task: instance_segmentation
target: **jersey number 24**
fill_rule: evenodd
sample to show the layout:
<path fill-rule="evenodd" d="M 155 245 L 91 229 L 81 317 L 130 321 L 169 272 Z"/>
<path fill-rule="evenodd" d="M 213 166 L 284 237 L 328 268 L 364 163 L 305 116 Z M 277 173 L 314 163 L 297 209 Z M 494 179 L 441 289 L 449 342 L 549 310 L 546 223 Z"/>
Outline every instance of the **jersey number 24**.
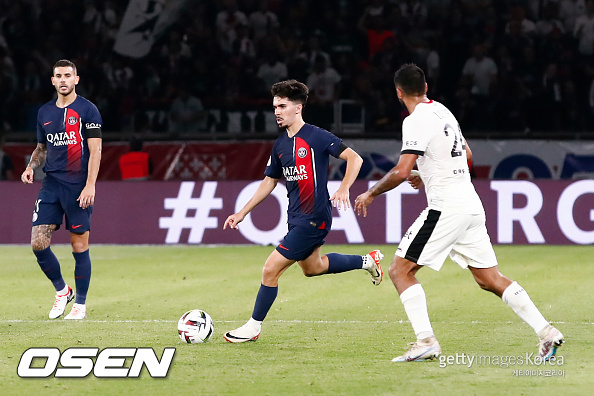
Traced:
<path fill-rule="evenodd" d="M 448 124 L 446 124 L 444 128 L 444 132 L 446 136 L 453 135 L 454 139 L 453 148 L 452 146 L 451 155 L 453 157 L 457 157 L 462 156 L 462 153 L 465 148 L 464 140 L 459 125 L 455 128 Z"/>

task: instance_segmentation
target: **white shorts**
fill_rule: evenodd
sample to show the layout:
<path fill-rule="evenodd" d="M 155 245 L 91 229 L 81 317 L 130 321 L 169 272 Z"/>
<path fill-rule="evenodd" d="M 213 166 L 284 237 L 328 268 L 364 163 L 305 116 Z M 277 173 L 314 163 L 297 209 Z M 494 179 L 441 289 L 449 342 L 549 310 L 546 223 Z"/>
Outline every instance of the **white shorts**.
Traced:
<path fill-rule="evenodd" d="M 407 231 L 397 249 L 396 255 L 416 263 L 439 271 L 448 255 L 454 261 L 465 269 L 469 266 L 476 268 L 491 268 L 498 264 L 486 227 L 484 214 L 466 214 L 443 212 L 426 208 L 419 216 Z"/>

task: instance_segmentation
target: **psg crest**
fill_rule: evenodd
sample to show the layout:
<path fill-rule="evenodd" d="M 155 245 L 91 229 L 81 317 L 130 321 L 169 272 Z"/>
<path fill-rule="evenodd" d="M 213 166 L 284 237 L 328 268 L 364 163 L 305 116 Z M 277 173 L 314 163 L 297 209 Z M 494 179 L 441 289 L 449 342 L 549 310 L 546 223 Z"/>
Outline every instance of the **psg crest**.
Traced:
<path fill-rule="evenodd" d="M 76 117 L 72 116 L 68 118 L 68 124 L 70 125 L 74 125 L 78 122 L 77 121 Z"/>
<path fill-rule="evenodd" d="M 299 158 L 304 158 L 307 154 L 307 150 L 303 147 L 302 147 L 298 149 L 298 153 L 297 154 Z"/>

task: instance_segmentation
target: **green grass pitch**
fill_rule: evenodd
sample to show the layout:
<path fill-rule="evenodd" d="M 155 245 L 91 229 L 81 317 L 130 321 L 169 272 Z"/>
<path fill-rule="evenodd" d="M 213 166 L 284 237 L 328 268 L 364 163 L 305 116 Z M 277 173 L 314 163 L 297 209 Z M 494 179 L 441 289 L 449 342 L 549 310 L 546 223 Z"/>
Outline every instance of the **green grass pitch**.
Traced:
<path fill-rule="evenodd" d="M 265 322 L 259 341 L 236 345 L 225 342 L 221 334 L 244 323 L 249 318 L 260 282 L 261 268 L 272 247 L 131 246 L 92 246 L 93 274 L 88 299 L 88 319 L 81 322 L 46 319 L 54 297 L 53 288 L 38 267 L 28 246 L 0 246 L 0 301 L 0 395 L 117 395 L 231 394 L 250 395 L 309 394 L 374 395 L 428 393 L 449 394 L 588 394 L 594 384 L 594 311 L 591 304 L 594 281 L 594 246 L 496 246 L 501 272 L 521 283 L 543 314 L 565 334 L 566 344 L 558 351 L 564 361 L 562 366 L 505 366 L 497 363 L 440 365 L 439 361 L 399 364 L 390 361 L 403 352 L 414 336 L 387 270 L 396 246 L 383 246 L 385 281 L 375 288 L 364 270 L 306 279 L 295 264 L 280 279 L 279 295 Z M 448 260 L 439 273 L 426 268 L 417 274 L 425 289 L 434 330 L 447 357 L 457 354 L 502 359 L 536 352 L 537 336 L 496 296 L 480 290 L 469 273 Z M 83 379 L 22 379 L 17 376 L 17 366 L 23 352 L 29 347 L 57 347 L 61 350 L 71 347 L 153 347 L 160 358 L 164 347 L 176 347 L 176 354 L 167 378 L 151 378 L 144 368 L 140 378 L 102 379 L 91 375 Z M 177 335 L 176 322 L 183 312 L 196 307 L 207 311 L 215 320 L 215 333 L 209 344 L 183 344 Z M 53 248 L 61 262 L 66 281 L 73 286 L 73 261 L 70 246 L 58 245 Z M 322 252 L 367 253 L 371 246 L 324 246 Z M 546 370 L 557 370 L 558 374 L 546 377 Z M 525 375 L 525 371 L 535 370 L 535 375 Z"/>

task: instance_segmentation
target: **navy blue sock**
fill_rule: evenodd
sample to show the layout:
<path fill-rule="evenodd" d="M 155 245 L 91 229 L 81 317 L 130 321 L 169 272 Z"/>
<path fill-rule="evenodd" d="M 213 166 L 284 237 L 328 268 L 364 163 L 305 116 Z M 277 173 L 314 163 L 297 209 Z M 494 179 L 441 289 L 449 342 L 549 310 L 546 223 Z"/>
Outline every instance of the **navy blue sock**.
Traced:
<path fill-rule="evenodd" d="M 340 273 L 356 269 L 363 269 L 363 260 L 362 256 L 358 255 L 347 255 L 335 253 L 328 253 L 327 256 L 329 261 L 327 274 L 331 274 L 336 273 Z"/>
<path fill-rule="evenodd" d="M 278 292 L 278 287 L 269 287 L 261 284 L 256 300 L 252 316 L 253 319 L 259 321 L 263 321 L 271 307 L 277 296 Z"/>
<path fill-rule="evenodd" d="M 80 304 L 85 304 L 87 293 L 89 287 L 91 275 L 91 262 L 89 253 L 89 249 L 85 251 L 80 253 L 72 252 L 75 260 L 75 272 L 74 270 L 76 289 L 76 296 L 75 303 Z"/>
<path fill-rule="evenodd" d="M 53 284 L 56 290 L 59 291 L 65 288 L 66 284 L 62 276 L 59 262 L 57 258 L 52 251 L 50 247 L 42 250 L 33 250 L 33 253 L 36 255 L 38 264 L 47 277 Z"/>

